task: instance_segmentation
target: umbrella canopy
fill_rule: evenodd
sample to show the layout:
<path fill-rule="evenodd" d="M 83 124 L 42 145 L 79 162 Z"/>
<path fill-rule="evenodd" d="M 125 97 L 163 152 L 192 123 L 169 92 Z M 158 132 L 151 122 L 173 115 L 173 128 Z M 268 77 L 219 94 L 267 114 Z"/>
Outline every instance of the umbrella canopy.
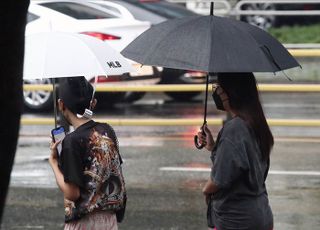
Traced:
<path fill-rule="evenodd" d="M 99 75 L 121 75 L 124 73 L 133 71 L 131 64 L 117 51 L 104 42 L 96 38 L 83 34 L 56 32 L 48 32 L 44 33 L 39 33 L 26 36 L 25 41 L 25 50 L 23 80 L 31 79 L 58 78 L 80 76 L 85 76 L 87 80 Z M 56 94 L 55 81 L 53 81 L 53 98 L 55 126 L 57 128 L 57 121 Z M 92 116 L 91 110 L 89 115 Z"/>
<path fill-rule="evenodd" d="M 240 21 L 219 17 L 213 16 L 213 2 L 211 2 L 211 11 L 210 16 L 195 16 L 178 19 L 169 20 L 154 26 L 143 33 L 125 48 L 121 53 L 128 58 L 145 65 L 151 65 L 177 69 L 204 71 L 209 73 L 234 72 L 275 72 L 295 67 L 300 65 L 285 48 L 282 44 L 262 29 Z M 207 75 L 204 114 L 204 119 L 203 126 L 207 123 L 206 119 L 209 77 Z M 198 149 L 204 148 L 204 145 L 199 144 L 197 136 L 195 136 L 195 144 Z"/>
<path fill-rule="evenodd" d="M 96 38 L 83 34 L 54 32 L 49 32 L 45 33 L 39 33 L 26 36 L 25 43 L 24 79 L 55 78 L 78 76 L 84 76 L 88 79 L 98 75 L 120 75 L 124 73 L 133 71 L 133 70 L 129 62 L 118 52 L 104 42 Z"/>
<path fill-rule="evenodd" d="M 170 20 L 154 26 L 142 34 L 125 48 L 121 53 L 126 57 L 144 65 L 151 65 L 179 69 L 195 70 L 209 72 L 275 72 L 299 66 L 299 63 L 293 58 L 282 44 L 266 32 L 258 27 L 236 20 L 209 15 L 211 16 L 198 16 L 186 17 L 179 19 Z"/>

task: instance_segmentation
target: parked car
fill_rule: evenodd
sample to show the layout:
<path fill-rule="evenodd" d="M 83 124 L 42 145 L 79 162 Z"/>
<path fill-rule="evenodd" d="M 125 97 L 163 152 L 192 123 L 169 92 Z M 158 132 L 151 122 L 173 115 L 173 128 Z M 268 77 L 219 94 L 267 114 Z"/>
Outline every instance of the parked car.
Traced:
<path fill-rule="evenodd" d="M 266 30 L 272 27 L 276 27 L 284 25 L 302 24 L 319 23 L 320 21 L 320 16 L 303 16 L 293 15 L 289 16 L 281 15 L 241 15 L 240 20 L 244 21 L 257 26 L 261 28 Z M 262 2 L 260 3 L 252 2 L 254 3 L 246 2 L 241 6 L 241 10 L 266 11 L 294 11 L 298 10 L 305 11 L 316 10 L 320 10 L 320 2 L 309 2 L 301 1 L 301 3 L 294 3 L 296 4 L 281 2 L 283 3 Z M 187 8 L 196 12 L 208 14 L 210 6 L 210 1 L 199 1 L 195 2 L 191 1 L 184 1 Z M 229 5 L 231 10 L 242 0 L 228 0 Z M 226 9 L 224 4 L 221 4 L 221 8 Z"/>
<path fill-rule="evenodd" d="M 106 42 L 118 51 L 120 51 L 139 35 L 144 31 L 150 27 L 150 23 L 131 19 L 121 18 L 116 14 L 109 10 L 87 2 L 83 2 L 68 0 L 54 1 L 32 1 L 29 7 L 27 19 L 26 35 L 34 33 L 53 31 L 70 32 L 81 33 L 96 37 Z M 136 63 L 132 62 L 132 64 L 137 71 L 132 73 L 126 74 L 119 76 L 99 76 L 98 80 L 98 84 L 119 84 L 124 86 L 130 84 L 157 84 L 160 80 L 160 76 L 159 72 L 156 68 L 148 66 L 141 67 Z M 24 101 L 27 108 L 37 111 L 50 109 L 52 105 L 52 97 L 51 92 L 45 91 L 24 91 Z M 143 93 L 136 93 L 120 92 L 118 93 L 97 93 L 98 99 L 110 105 L 125 100 L 135 100 L 143 96 Z M 41 81 L 37 80 L 35 81 L 25 81 L 25 84 L 44 83 L 50 83 L 50 80 Z"/>
<path fill-rule="evenodd" d="M 111 11 L 125 18 L 130 19 L 134 18 L 141 21 L 147 21 L 154 25 L 160 23 L 169 19 L 181 18 L 181 17 L 198 15 L 192 11 L 191 11 L 180 5 L 161 0 L 108 0 L 104 1 L 98 0 L 92 0 L 89 2 L 94 3 Z M 182 70 L 174 69 L 164 68 L 161 75 L 161 84 L 192 84 L 201 83 L 205 82 L 206 73 L 195 71 Z M 170 92 L 165 93 L 174 99 L 182 101 L 189 100 L 201 93 L 199 92 L 186 92 L 182 93 Z"/>
<path fill-rule="evenodd" d="M 268 29 L 272 27 L 276 27 L 284 25 L 305 24 L 303 25 L 317 22 L 320 23 L 320 16 L 300 16 L 294 15 L 290 16 L 280 15 L 282 16 L 276 15 L 243 15 L 240 19 L 249 23 L 257 26 L 264 29 Z M 278 12 L 285 11 L 295 11 L 300 10 L 298 11 L 320 10 L 320 3 L 305 3 L 301 3 L 293 4 L 287 4 L 283 3 L 279 4 L 267 3 L 252 3 L 244 4 L 241 9 L 244 10 L 253 10 L 280 11 Z"/>

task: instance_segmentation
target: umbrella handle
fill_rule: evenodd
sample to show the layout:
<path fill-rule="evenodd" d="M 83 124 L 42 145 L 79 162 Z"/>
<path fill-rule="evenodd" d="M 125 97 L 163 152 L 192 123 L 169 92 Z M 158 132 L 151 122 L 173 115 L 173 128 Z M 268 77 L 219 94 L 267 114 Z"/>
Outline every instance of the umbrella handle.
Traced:
<path fill-rule="evenodd" d="M 200 144 L 199 141 L 199 139 L 197 135 L 195 135 L 194 138 L 194 143 L 197 149 L 199 149 L 199 150 L 205 147 L 205 145 L 204 144 Z M 202 129 L 202 133 L 205 134 L 203 130 Z"/>
<path fill-rule="evenodd" d="M 196 134 L 194 137 L 194 143 L 196 148 L 200 150 L 200 149 L 204 148 L 205 145 L 204 144 L 200 144 L 198 140 L 198 136 Z"/>

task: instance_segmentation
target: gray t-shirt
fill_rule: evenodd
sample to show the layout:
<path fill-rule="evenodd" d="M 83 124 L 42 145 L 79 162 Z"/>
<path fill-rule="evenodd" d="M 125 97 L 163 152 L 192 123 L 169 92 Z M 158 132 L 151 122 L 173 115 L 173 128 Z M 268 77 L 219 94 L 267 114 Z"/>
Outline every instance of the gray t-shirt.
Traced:
<path fill-rule="evenodd" d="M 262 155 L 252 130 L 246 124 L 241 118 L 236 117 L 226 123 L 220 132 L 217 144 L 211 155 L 213 166 L 211 172 L 211 178 L 218 187 L 218 192 L 213 195 L 211 207 L 215 225 L 218 230 L 240 229 L 253 230 L 271 230 L 273 227 L 273 216 L 269 203 L 265 183 L 266 176 L 268 172 L 269 166 L 268 161 L 262 159 Z"/>

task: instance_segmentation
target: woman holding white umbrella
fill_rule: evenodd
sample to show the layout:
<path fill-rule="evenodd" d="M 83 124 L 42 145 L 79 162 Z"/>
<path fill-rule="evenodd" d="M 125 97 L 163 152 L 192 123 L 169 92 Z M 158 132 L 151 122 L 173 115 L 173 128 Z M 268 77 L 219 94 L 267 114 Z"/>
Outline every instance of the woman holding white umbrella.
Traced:
<path fill-rule="evenodd" d="M 83 76 L 90 77 L 100 75 L 118 75 L 132 71 L 132 67 L 122 55 L 100 40 L 86 35 L 54 32 L 30 35 L 26 37 L 26 48 L 24 68 L 24 79 L 60 78 L 58 107 L 66 121 L 76 129 L 71 133 L 66 135 L 62 141 L 57 139 L 53 140 L 50 146 L 51 151 L 49 162 L 55 175 L 57 183 L 62 192 L 65 199 L 65 229 L 104 229 L 113 230 L 117 229 L 117 221 L 120 222 L 123 218 L 126 199 L 126 193 L 121 166 L 122 162 L 119 150 L 117 138 L 111 126 L 106 124 L 97 123 L 92 120 L 92 110 L 96 103 L 94 96 L 94 90 L 90 83 L 83 77 L 70 77 L 74 76 Z M 56 100 L 54 96 L 55 114 L 56 119 Z M 61 143 L 61 151 L 57 150 Z M 57 123 L 55 119 L 55 128 Z"/>
<path fill-rule="evenodd" d="M 92 96 L 94 92 L 90 83 L 86 81 L 84 77 L 74 77 L 61 79 L 60 87 L 63 94 L 59 95 L 58 105 L 59 109 L 64 117 L 75 129 L 72 133 L 66 135 L 63 140 L 61 151 L 58 151 L 58 146 L 61 141 L 52 141 L 50 147 L 51 151 L 49 162 L 53 170 L 57 184 L 64 196 L 65 219 L 65 230 L 90 229 L 97 229 L 117 230 L 117 219 L 120 223 L 123 217 L 126 199 L 126 192 L 123 174 L 121 165 L 122 161 L 119 151 L 118 141 L 114 131 L 110 125 L 95 122 L 91 120 L 91 116 L 87 114 L 88 108 L 93 109 L 97 101 Z"/>

